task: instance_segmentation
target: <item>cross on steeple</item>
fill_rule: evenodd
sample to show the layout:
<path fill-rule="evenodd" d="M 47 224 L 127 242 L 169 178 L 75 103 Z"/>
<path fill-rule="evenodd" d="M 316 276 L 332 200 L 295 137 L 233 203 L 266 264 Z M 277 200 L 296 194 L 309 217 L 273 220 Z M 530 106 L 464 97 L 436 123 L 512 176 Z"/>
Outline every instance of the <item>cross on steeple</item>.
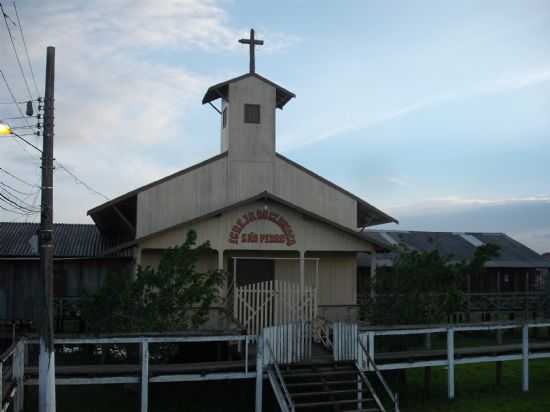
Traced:
<path fill-rule="evenodd" d="M 250 29 L 250 38 L 248 39 L 240 39 L 239 42 L 243 44 L 249 44 L 250 56 L 250 73 L 254 73 L 255 71 L 255 46 L 258 45 L 263 45 L 265 41 L 261 40 L 256 40 L 254 36 L 255 34 L 254 29 Z"/>

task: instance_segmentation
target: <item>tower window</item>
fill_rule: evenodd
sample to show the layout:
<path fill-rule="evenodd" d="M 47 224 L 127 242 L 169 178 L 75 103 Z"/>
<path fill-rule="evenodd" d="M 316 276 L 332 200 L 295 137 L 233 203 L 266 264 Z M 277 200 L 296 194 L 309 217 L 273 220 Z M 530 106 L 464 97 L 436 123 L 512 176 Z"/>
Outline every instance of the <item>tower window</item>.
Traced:
<path fill-rule="evenodd" d="M 260 105 L 254 104 L 245 104 L 244 107 L 244 122 L 247 123 L 254 123 L 259 124 L 260 122 Z"/>
<path fill-rule="evenodd" d="M 224 108 L 222 114 L 222 128 L 225 128 L 227 124 L 227 108 Z"/>

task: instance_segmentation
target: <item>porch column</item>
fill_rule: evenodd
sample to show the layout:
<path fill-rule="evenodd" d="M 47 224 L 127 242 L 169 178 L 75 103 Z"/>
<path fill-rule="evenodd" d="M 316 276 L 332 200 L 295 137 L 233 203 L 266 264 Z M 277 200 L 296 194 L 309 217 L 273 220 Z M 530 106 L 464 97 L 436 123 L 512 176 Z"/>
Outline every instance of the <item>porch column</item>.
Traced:
<path fill-rule="evenodd" d="M 374 250 L 371 252 L 370 273 L 370 281 L 371 287 L 370 294 L 372 299 L 375 299 L 376 293 L 375 289 L 376 285 L 376 278 L 377 260 L 376 253 Z"/>
<path fill-rule="evenodd" d="M 304 259 L 305 255 L 305 251 L 299 251 L 300 277 L 300 287 L 301 293 L 303 293 L 305 286 L 305 263 Z"/>
<path fill-rule="evenodd" d="M 218 256 L 218 260 L 217 269 L 220 270 L 224 270 L 224 251 L 223 249 L 219 249 L 217 250 Z"/>
<path fill-rule="evenodd" d="M 299 251 L 300 260 L 299 258 L 300 268 L 300 295 L 301 299 L 304 299 L 305 283 L 305 268 L 304 259 L 305 251 L 300 250 L 302 251 Z M 301 304 L 300 307 L 300 315 L 299 315 L 301 320 L 305 320 L 305 314 L 304 309 L 305 309 Z"/>

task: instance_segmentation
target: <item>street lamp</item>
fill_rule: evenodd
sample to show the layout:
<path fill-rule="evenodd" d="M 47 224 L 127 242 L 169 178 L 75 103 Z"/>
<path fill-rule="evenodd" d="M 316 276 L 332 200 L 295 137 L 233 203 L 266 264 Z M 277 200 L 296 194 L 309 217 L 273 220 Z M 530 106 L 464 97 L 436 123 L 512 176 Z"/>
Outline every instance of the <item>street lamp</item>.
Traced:
<path fill-rule="evenodd" d="M 0 136 L 2 136 L 11 135 L 13 132 L 10 126 L 5 122 L 1 120 L 0 121 Z"/>
<path fill-rule="evenodd" d="M 42 150 L 12 130 L 8 123 L 4 122 L 5 121 L 0 120 L 0 136 L 7 136 L 12 135 L 23 141 L 23 142 L 32 147 L 36 150 L 40 152 L 42 152 Z"/>

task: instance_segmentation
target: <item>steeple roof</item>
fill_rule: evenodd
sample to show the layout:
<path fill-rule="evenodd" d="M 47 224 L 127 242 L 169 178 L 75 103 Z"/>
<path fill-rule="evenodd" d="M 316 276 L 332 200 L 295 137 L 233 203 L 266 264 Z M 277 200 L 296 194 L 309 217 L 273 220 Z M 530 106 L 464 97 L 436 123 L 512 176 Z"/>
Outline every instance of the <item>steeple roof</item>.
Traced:
<path fill-rule="evenodd" d="M 223 98 L 224 100 L 228 100 L 228 96 L 229 84 L 250 77 L 254 77 L 270 85 L 276 89 L 276 107 L 282 109 L 285 104 L 293 98 L 296 97 L 295 94 L 254 72 L 245 74 L 226 81 L 212 86 L 207 90 L 203 98 L 202 103 L 205 104 L 213 101 L 219 98 Z"/>

